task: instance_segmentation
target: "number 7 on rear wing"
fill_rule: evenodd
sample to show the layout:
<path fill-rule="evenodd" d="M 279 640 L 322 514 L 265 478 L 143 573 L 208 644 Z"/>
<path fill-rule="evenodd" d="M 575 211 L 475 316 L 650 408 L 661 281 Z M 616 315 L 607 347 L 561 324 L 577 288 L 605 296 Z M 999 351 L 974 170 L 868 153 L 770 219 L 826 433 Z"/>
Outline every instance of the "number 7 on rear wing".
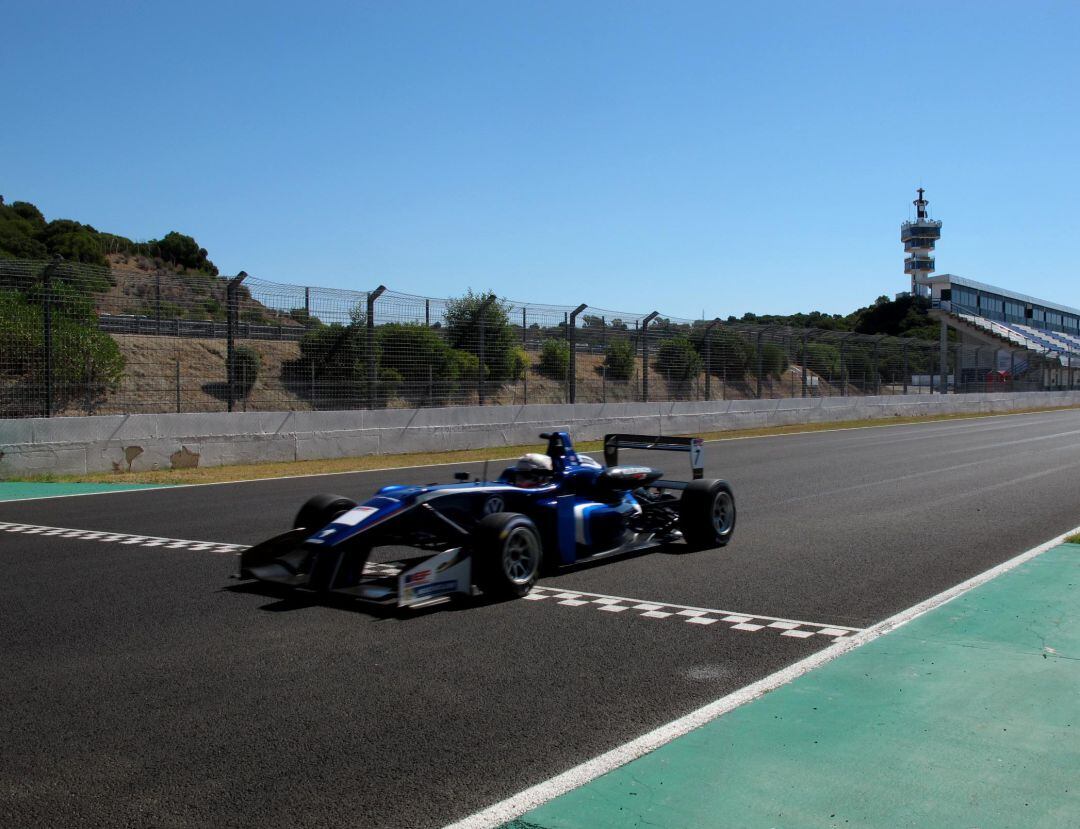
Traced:
<path fill-rule="evenodd" d="M 618 466 L 618 453 L 620 449 L 639 449 L 684 452 L 689 453 L 693 480 L 703 479 L 704 458 L 703 439 L 695 437 L 652 436 L 634 434 L 612 433 L 604 436 L 604 463 L 609 467 Z"/>

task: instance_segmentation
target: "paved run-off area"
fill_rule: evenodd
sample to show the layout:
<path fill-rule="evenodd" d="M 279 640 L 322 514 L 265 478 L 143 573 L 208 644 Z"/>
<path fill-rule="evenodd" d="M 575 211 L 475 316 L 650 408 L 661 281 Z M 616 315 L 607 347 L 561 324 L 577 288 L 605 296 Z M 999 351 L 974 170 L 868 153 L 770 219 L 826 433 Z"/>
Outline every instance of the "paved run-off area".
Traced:
<path fill-rule="evenodd" d="M 777 690 L 507 824 L 507 829 L 566 829 L 570 827 L 862 827 L 1080 827 L 1080 546 L 1066 544 L 1055 548 Z"/>

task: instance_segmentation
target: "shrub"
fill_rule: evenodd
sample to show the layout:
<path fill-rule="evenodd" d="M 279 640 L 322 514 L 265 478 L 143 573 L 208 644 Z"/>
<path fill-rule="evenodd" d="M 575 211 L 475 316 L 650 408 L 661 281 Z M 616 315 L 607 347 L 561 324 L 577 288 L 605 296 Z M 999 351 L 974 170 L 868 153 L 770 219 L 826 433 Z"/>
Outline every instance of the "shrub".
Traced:
<path fill-rule="evenodd" d="M 543 344 L 538 369 L 542 375 L 556 380 L 566 380 L 568 371 L 570 359 L 570 350 L 568 342 L 558 339 L 548 339 Z"/>
<path fill-rule="evenodd" d="M 657 356 L 654 364 L 656 369 L 664 375 L 668 382 L 686 382 L 696 377 L 701 369 L 701 357 L 688 338 L 682 336 L 678 336 L 663 341 L 657 350 Z"/>
<path fill-rule="evenodd" d="M 807 370 L 830 380 L 839 378 L 840 370 L 840 355 L 838 347 L 826 343 L 814 342 L 808 342 L 806 346 L 805 362 Z"/>
<path fill-rule="evenodd" d="M 782 347 L 775 343 L 768 342 L 763 344 L 761 359 L 762 361 L 761 368 L 763 375 L 779 377 L 788 367 L 788 358 L 786 353 Z"/>
<path fill-rule="evenodd" d="M 92 403 L 118 384 L 123 374 L 124 360 L 115 341 L 107 334 L 99 330 L 93 318 L 54 313 L 52 325 L 53 366 L 52 385 L 55 402 L 61 406 L 68 400 L 78 400 Z M 39 413 L 44 405 L 46 370 L 43 310 L 20 291 L 0 291 L 0 353 L 6 356 L 0 365 L 0 377 L 14 388 L 22 387 L 10 408 L 12 414 Z"/>
<path fill-rule="evenodd" d="M 618 381 L 629 381 L 634 374 L 635 362 L 635 350 L 632 344 L 628 339 L 620 338 L 609 343 L 606 349 L 604 363 L 607 378 Z"/>
<path fill-rule="evenodd" d="M 239 346 L 235 348 L 233 370 L 236 387 L 241 397 L 248 397 L 257 379 L 261 364 L 260 354 L 254 349 L 248 346 Z"/>
<path fill-rule="evenodd" d="M 741 380 L 750 372 L 757 370 L 757 350 L 752 343 L 742 337 L 736 332 L 728 328 L 715 328 L 709 338 L 708 347 L 708 364 L 710 372 L 719 377 Z M 704 330 L 695 336 L 695 342 L 702 355 L 706 354 Z"/>
<path fill-rule="evenodd" d="M 366 328 L 362 322 L 358 324 L 343 325 L 339 323 L 314 328 L 306 332 L 299 343 L 300 358 L 282 363 L 282 380 L 318 405 L 341 407 L 355 406 L 362 400 L 367 388 Z"/>
<path fill-rule="evenodd" d="M 524 378 L 530 365 L 530 360 L 527 353 L 523 348 L 518 347 L 513 350 L 511 357 L 511 375 L 509 379 L 516 381 Z"/>

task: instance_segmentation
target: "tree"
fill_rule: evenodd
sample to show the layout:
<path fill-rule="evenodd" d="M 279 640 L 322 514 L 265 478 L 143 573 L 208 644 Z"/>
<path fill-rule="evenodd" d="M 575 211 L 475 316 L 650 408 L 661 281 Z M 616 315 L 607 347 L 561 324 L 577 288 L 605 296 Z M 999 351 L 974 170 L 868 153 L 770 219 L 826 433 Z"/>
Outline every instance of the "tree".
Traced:
<path fill-rule="evenodd" d="M 49 255 L 46 246 L 38 237 L 44 228 L 44 219 L 34 206 L 23 202 L 16 202 L 9 206 L 0 204 L 0 257 L 35 259 L 45 259 Z"/>
<path fill-rule="evenodd" d="M 103 266 L 108 264 L 103 254 L 94 228 L 71 220 L 59 219 L 48 223 L 40 237 L 46 246 L 50 256 L 60 255 L 68 262 L 77 262 Z"/>
<path fill-rule="evenodd" d="M 155 247 L 161 259 L 179 265 L 184 268 L 208 273 L 216 276 L 220 273 L 217 268 L 208 258 L 208 253 L 205 248 L 201 248 L 192 237 L 171 231 L 161 239 L 150 243 Z"/>
<path fill-rule="evenodd" d="M 448 300 L 445 313 L 448 345 L 479 357 L 483 351 L 485 379 L 493 383 L 503 383 L 514 376 L 514 351 L 516 343 L 513 330 L 509 324 L 510 304 L 498 300 L 493 292 L 475 293 L 470 289 L 465 296 Z"/>

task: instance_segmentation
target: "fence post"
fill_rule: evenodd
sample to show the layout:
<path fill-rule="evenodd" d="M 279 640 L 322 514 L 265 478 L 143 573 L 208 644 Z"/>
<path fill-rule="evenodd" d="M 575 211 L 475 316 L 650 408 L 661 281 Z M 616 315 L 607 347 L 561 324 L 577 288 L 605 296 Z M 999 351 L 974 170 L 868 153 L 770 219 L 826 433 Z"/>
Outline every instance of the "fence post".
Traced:
<path fill-rule="evenodd" d="M 377 389 L 377 365 L 374 339 L 375 335 L 374 326 L 375 326 L 374 307 L 375 302 L 386 290 L 385 286 L 379 285 L 375 290 L 368 293 L 366 312 L 366 331 L 365 346 L 368 369 L 367 409 L 375 408 Z"/>
<path fill-rule="evenodd" d="M 756 398 L 761 400 L 763 365 L 763 344 L 764 330 L 759 330 L 757 336 L 757 347 L 756 384 Z"/>
<path fill-rule="evenodd" d="M 648 402 L 649 398 L 649 394 L 648 381 L 649 377 L 648 360 L 649 353 L 648 348 L 648 324 L 659 315 L 659 311 L 653 311 L 642 320 L 641 330 L 643 363 L 642 368 L 642 388 L 643 402 Z"/>
<path fill-rule="evenodd" d="M 908 374 L 907 349 L 907 341 L 904 344 L 904 353 L 903 368 L 902 370 L 904 374 L 904 394 L 907 394 Z"/>
<path fill-rule="evenodd" d="M 792 336 L 789 330 L 787 338 L 787 354 L 789 358 L 793 354 L 792 345 Z M 795 394 L 794 381 L 794 373 L 791 371 L 790 393 L 790 397 L 794 398 Z M 790 363 L 788 363 L 786 367 L 790 368 Z"/>
<path fill-rule="evenodd" d="M 430 328 L 430 299 L 425 299 L 425 327 Z"/>
<path fill-rule="evenodd" d="M 160 272 L 155 272 L 155 305 L 156 327 L 156 333 L 160 336 L 162 329 L 161 306 L 161 276 Z"/>
<path fill-rule="evenodd" d="M 238 319 L 238 290 L 241 283 L 247 276 L 246 272 L 240 271 L 238 275 L 229 280 L 226 287 L 227 309 L 226 331 L 227 343 L 227 412 L 234 411 L 236 392 L 236 373 L 235 342 Z"/>
<path fill-rule="evenodd" d="M 715 318 L 705 327 L 704 338 L 705 364 L 705 400 L 711 400 L 711 382 L 712 362 L 711 357 L 712 353 L 711 344 L 712 331 L 720 322 L 720 318 Z"/>
<path fill-rule="evenodd" d="M 601 315 L 601 352 L 604 356 L 601 363 L 602 385 L 602 402 L 606 404 L 606 376 L 607 368 L 606 361 L 607 357 L 606 352 L 606 317 Z"/>
<path fill-rule="evenodd" d="M 310 286 L 305 286 L 304 290 L 305 302 L 305 319 L 310 318 L 311 311 L 310 290 Z"/>
<path fill-rule="evenodd" d="M 874 377 L 874 395 L 880 395 L 880 381 L 879 358 L 880 337 L 874 343 L 873 367 Z"/>
<path fill-rule="evenodd" d="M 180 374 L 180 361 L 178 356 L 175 361 L 175 392 L 176 412 L 181 414 L 181 397 Z"/>
<path fill-rule="evenodd" d="M 478 355 L 479 359 L 478 400 L 479 405 L 485 405 L 486 343 L 486 311 L 497 297 L 492 293 L 482 302 L 478 309 L 479 335 Z"/>
<path fill-rule="evenodd" d="M 52 304 L 53 298 L 52 283 L 53 269 L 64 259 L 58 253 L 52 261 L 43 270 L 43 286 L 44 290 L 43 305 L 43 315 L 45 362 L 45 417 L 51 417 L 53 412 L 53 348 L 52 325 Z"/>
<path fill-rule="evenodd" d="M 962 346 L 958 343 L 953 348 L 954 393 L 959 393 L 961 382 L 961 368 Z"/>
<path fill-rule="evenodd" d="M 947 383 L 948 364 L 947 325 L 943 316 L 940 322 L 940 338 L 939 342 L 940 352 L 940 376 L 941 378 L 940 393 L 947 394 L 948 390 Z"/>
<path fill-rule="evenodd" d="M 521 310 L 522 318 L 522 349 L 525 355 L 526 362 L 523 375 L 523 392 L 524 404 L 528 405 L 528 378 L 531 365 L 528 357 L 527 340 L 527 306 L 523 305 Z"/>
<path fill-rule="evenodd" d="M 807 333 L 804 331 L 802 338 L 801 371 L 802 373 L 802 398 L 807 397 L 808 391 L 807 360 Z"/>
<path fill-rule="evenodd" d="M 576 309 L 569 314 L 567 332 L 570 350 L 568 369 L 569 393 L 569 401 L 572 405 L 576 400 L 576 319 L 579 314 L 589 306 L 586 304 L 580 304 Z"/>
<path fill-rule="evenodd" d="M 840 370 L 841 392 L 841 396 L 847 396 L 847 375 L 846 352 L 847 339 L 842 339 L 840 346 Z"/>

